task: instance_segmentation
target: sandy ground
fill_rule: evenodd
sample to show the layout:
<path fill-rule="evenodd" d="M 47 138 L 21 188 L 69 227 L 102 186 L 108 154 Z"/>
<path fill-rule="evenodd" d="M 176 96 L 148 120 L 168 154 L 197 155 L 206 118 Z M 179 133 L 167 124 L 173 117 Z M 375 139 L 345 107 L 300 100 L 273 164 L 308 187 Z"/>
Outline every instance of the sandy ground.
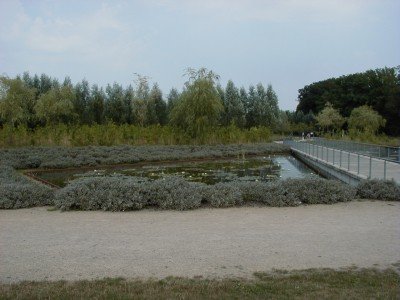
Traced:
<path fill-rule="evenodd" d="M 360 267 L 399 267 L 400 257 L 400 203 L 386 202 L 353 202 L 333 205 L 317 205 L 286 208 L 251 207 L 222 209 L 202 209 L 184 212 L 172 211 L 153 211 L 149 210 L 123 213 L 97 212 L 69 212 L 49 211 L 45 208 L 0 211 L 0 282 L 11 282 L 23 280 L 72 280 L 122 276 L 130 278 L 135 277 L 195 276 L 214 277 L 232 276 L 249 277 L 256 271 L 268 271 L 273 268 L 290 270 L 321 267 L 340 268 L 354 265 Z"/>

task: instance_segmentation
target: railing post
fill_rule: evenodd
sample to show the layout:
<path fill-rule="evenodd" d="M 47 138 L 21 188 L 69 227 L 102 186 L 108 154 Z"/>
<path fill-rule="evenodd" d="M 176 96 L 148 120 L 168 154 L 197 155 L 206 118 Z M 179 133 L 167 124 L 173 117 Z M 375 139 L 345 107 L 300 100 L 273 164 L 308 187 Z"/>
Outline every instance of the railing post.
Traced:
<path fill-rule="evenodd" d="M 333 165 L 335 165 L 335 149 L 333 149 Z"/>
<path fill-rule="evenodd" d="M 326 147 L 326 161 L 329 162 L 329 149 L 330 148 Z"/>
<path fill-rule="evenodd" d="M 386 168 L 387 170 L 386 166 L 387 162 L 388 161 L 384 160 L 384 180 L 386 180 Z"/>
<path fill-rule="evenodd" d="M 322 146 L 321 151 L 321 159 L 322 161 L 324 157 L 323 153 L 324 155 L 324 150 Z"/>
<path fill-rule="evenodd" d="M 372 171 L 372 158 L 370 155 L 369 164 L 369 179 L 371 179 Z"/>
<path fill-rule="evenodd" d="M 357 169 L 357 175 L 359 175 L 360 169 L 360 154 L 358 154 L 358 158 Z"/>
<path fill-rule="evenodd" d="M 348 152 L 348 172 L 350 169 L 350 152 Z"/>
<path fill-rule="evenodd" d="M 397 150 L 398 156 L 398 162 L 400 162 L 400 146 Z"/>
<path fill-rule="evenodd" d="M 340 150 L 340 164 L 339 165 L 341 169 L 342 166 L 342 150 Z"/>

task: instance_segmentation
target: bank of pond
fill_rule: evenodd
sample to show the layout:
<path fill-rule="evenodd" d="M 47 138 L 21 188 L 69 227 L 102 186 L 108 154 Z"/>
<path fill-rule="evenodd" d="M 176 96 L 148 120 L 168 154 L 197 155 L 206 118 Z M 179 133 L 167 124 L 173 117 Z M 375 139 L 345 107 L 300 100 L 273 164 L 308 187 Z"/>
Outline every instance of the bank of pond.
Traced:
<path fill-rule="evenodd" d="M 224 207 L 246 205 L 286 206 L 295 206 L 303 204 L 328 204 L 350 201 L 358 198 L 396 201 L 400 201 L 400 188 L 395 182 L 371 180 L 362 182 L 355 188 L 340 182 L 321 178 L 301 162 L 290 156 L 288 148 L 278 143 L 218 146 L 143 146 L 139 147 L 127 146 L 110 147 L 50 148 L 21 148 L 0 150 L 0 208 L 8 209 L 50 205 L 61 210 L 91 210 L 126 211 L 148 208 L 186 210 L 202 207 Z"/>

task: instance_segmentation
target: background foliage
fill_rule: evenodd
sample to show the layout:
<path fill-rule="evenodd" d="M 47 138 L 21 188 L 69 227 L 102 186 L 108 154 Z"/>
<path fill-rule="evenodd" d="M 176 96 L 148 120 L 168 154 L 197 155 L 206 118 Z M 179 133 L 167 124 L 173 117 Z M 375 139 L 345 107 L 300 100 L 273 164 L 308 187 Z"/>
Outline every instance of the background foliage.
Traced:
<path fill-rule="evenodd" d="M 362 106 L 367 105 L 379 113 L 387 122 L 384 131 L 386 134 L 400 136 L 400 68 L 386 68 L 371 70 L 361 73 L 352 74 L 313 83 L 299 90 L 297 112 L 317 114 L 324 109 L 327 102 L 331 103 L 334 108 L 338 109 L 341 115 L 345 117 L 349 117 L 353 109 Z"/>

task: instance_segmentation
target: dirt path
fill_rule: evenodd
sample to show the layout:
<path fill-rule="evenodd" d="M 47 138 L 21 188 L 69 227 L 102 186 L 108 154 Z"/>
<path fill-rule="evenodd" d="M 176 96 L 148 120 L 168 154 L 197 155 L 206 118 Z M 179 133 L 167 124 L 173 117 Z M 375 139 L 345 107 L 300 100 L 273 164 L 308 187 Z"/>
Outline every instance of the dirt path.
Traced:
<path fill-rule="evenodd" d="M 400 261 L 400 203 L 386 202 L 352 202 L 333 205 L 317 205 L 288 208 L 258 208 L 202 209 L 184 212 L 170 211 L 142 211 L 123 213 L 91 212 L 51 212 L 44 208 L 0 211 L 0 281 L 7 282 L 27 280 L 89 279 L 107 277 L 138 277 L 193 276 L 200 275 L 208 277 L 235 276 L 247 277 L 256 271 L 267 271 L 273 268 L 284 269 L 299 269 L 319 267 L 335 268 L 354 265 L 361 267 L 388 267 Z"/>

